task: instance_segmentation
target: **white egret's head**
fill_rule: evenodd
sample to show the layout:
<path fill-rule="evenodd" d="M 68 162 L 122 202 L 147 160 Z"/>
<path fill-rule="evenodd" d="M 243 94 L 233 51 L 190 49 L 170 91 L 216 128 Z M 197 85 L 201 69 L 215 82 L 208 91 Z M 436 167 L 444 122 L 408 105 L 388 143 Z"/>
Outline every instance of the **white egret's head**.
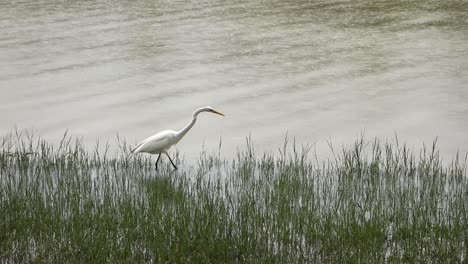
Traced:
<path fill-rule="evenodd" d="M 214 113 L 222 116 L 226 116 L 223 113 L 218 111 L 214 109 L 210 106 L 207 106 L 203 108 L 203 111 Z"/>

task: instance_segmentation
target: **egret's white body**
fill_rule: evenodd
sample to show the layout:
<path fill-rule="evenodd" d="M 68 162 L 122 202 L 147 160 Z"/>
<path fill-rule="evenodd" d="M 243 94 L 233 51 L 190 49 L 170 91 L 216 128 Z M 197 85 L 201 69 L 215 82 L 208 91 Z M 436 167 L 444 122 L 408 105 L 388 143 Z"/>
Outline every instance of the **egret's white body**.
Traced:
<path fill-rule="evenodd" d="M 185 134 L 192 128 L 196 121 L 198 114 L 202 112 L 209 112 L 218 114 L 224 116 L 224 114 L 215 110 L 209 106 L 200 108 L 193 112 L 192 119 L 190 123 L 182 129 L 178 131 L 168 130 L 163 131 L 156 134 L 147 138 L 137 145 L 132 151 L 132 153 L 141 153 L 139 152 L 154 154 L 159 154 L 158 158 L 156 162 L 156 167 L 162 153 L 164 153 L 170 160 L 173 166 L 177 169 L 176 165 L 173 162 L 168 153 L 169 149 L 180 141 Z"/>
<path fill-rule="evenodd" d="M 147 138 L 140 143 L 136 146 L 133 152 L 136 153 L 143 152 L 153 154 L 160 154 L 168 151 L 169 148 L 174 145 L 178 142 L 177 137 L 177 132 L 170 130 L 165 130 Z"/>

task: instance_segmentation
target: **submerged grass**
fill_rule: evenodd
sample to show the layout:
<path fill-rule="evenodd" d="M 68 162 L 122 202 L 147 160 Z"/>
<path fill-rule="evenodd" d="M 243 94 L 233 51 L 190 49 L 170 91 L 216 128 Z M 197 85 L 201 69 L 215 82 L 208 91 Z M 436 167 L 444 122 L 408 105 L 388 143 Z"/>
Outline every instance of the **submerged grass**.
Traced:
<path fill-rule="evenodd" d="M 288 147 L 287 139 L 279 155 L 256 154 L 249 140 L 244 151 L 238 153 L 235 159 L 227 161 L 216 155 L 201 154 L 197 165 L 186 170 L 174 171 L 166 163 L 158 173 L 154 169 L 154 161 L 146 156 L 129 156 L 124 143 L 116 155 L 109 156 L 106 151 L 86 151 L 81 142 L 66 136 L 57 147 L 28 134 L 4 137 L 0 142 L 0 262 L 84 262 L 215 263 L 226 262 L 253 263 L 264 262 L 289 263 L 312 262 L 317 263 L 340 262 L 363 263 L 400 262 L 466 262 L 468 237 L 468 182 L 465 159 L 456 158 L 450 163 L 442 163 L 435 147 L 423 149 L 416 155 L 396 142 L 390 144 L 360 140 L 353 146 L 336 153 L 333 161 L 319 163 L 310 157 L 308 148 L 297 149 L 294 144 Z"/>

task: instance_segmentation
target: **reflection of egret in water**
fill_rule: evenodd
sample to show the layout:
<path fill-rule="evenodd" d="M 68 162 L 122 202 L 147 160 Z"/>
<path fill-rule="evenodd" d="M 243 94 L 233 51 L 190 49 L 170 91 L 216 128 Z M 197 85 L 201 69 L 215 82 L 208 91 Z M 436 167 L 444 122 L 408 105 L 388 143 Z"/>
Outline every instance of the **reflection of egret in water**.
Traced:
<path fill-rule="evenodd" d="M 211 106 L 207 106 L 202 108 L 197 109 L 193 114 L 191 122 L 182 129 L 178 131 L 168 130 L 163 131 L 156 134 L 144 140 L 135 147 L 132 151 L 132 153 L 137 153 L 141 152 L 153 154 L 159 154 L 155 166 L 157 171 L 157 165 L 162 153 L 164 153 L 169 159 L 176 170 L 178 168 L 174 163 L 170 157 L 168 153 L 169 148 L 178 143 L 187 132 L 192 128 L 196 121 L 197 116 L 202 112 L 209 112 L 217 114 L 224 116 L 224 114 L 215 110 Z"/>

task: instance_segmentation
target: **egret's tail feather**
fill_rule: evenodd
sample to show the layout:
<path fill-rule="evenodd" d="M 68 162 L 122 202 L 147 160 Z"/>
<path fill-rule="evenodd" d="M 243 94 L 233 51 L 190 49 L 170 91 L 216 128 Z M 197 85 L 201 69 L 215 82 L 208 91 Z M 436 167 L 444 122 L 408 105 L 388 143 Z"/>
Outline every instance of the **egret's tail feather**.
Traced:
<path fill-rule="evenodd" d="M 138 146 L 134 147 L 132 150 L 131 148 L 130 154 L 135 154 L 138 152 L 134 152 L 137 150 Z"/>
<path fill-rule="evenodd" d="M 138 149 L 146 142 L 144 141 L 140 143 L 131 150 L 131 154 L 133 154 L 138 153 Z"/>

